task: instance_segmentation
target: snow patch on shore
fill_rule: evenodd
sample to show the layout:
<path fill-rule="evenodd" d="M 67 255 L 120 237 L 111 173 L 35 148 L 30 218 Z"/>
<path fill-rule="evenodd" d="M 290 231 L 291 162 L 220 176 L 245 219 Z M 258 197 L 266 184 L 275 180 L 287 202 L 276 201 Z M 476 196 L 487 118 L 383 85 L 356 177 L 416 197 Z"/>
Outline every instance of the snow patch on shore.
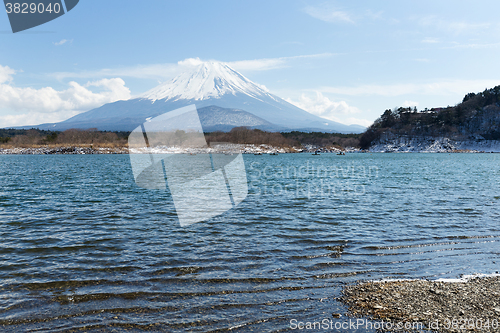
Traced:
<path fill-rule="evenodd" d="M 468 275 L 464 275 L 460 278 L 453 279 L 451 278 L 445 278 L 437 279 L 436 282 L 455 283 L 465 283 L 473 279 L 478 278 L 479 278 L 499 277 L 500 275 L 500 274 L 496 273 L 491 273 L 493 274 L 480 274 Z"/>
<path fill-rule="evenodd" d="M 390 278 L 378 280 L 373 280 L 368 282 L 377 283 L 385 283 L 396 282 L 419 281 L 437 282 L 450 283 L 466 283 L 473 279 L 477 278 L 481 278 L 500 277 L 500 273 L 496 273 L 486 274 L 479 273 L 471 275 L 464 275 L 460 278 L 440 278 L 436 280 L 418 279 L 410 279 L 412 278 L 404 279 L 390 279 Z"/>
<path fill-rule="evenodd" d="M 399 136 L 388 134 L 384 134 L 381 138 L 372 145 L 369 150 L 371 152 L 410 152 L 435 153 L 458 152 L 500 152 L 500 141 L 496 140 L 478 140 L 474 139 L 464 140 L 455 140 L 444 137 L 421 137 Z"/>

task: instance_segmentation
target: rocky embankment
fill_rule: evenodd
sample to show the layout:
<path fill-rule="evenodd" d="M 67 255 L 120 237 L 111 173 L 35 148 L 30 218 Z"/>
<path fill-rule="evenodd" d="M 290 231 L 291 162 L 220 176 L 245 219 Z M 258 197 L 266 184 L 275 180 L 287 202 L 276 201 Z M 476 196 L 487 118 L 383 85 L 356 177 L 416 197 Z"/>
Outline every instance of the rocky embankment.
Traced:
<path fill-rule="evenodd" d="M 221 154 L 235 153 L 250 154 L 297 153 L 312 153 L 316 152 L 321 153 L 357 152 L 359 152 L 358 148 L 347 147 L 343 150 L 336 147 L 320 147 L 312 145 L 307 145 L 300 147 L 278 147 L 266 144 L 254 145 L 256 144 L 219 144 L 206 148 L 192 148 L 170 147 L 139 148 L 131 148 L 130 153 L 172 154 L 176 153 L 193 154 L 200 154 L 204 153 Z"/>
<path fill-rule="evenodd" d="M 37 147 L 35 148 L 0 148 L 0 155 L 52 155 L 57 154 L 74 155 L 97 154 L 128 154 L 128 148 L 101 148 L 79 147 Z"/>
<path fill-rule="evenodd" d="M 400 136 L 384 133 L 381 138 L 373 142 L 369 150 L 371 152 L 449 152 L 500 152 L 500 141 L 496 140 L 487 140 L 480 138 L 473 138 L 458 140 L 450 139 L 446 137 L 405 136 L 405 135 Z"/>
<path fill-rule="evenodd" d="M 197 148 L 164 147 L 144 148 L 139 149 L 133 148 L 130 149 L 125 147 L 117 148 L 101 148 L 79 147 L 47 147 L 25 148 L 0 148 L 0 155 L 50 155 L 57 154 L 74 155 L 97 154 L 142 154 L 146 153 L 157 154 L 171 154 L 175 153 L 192 154 L 212 153 L 217 154 L 237 153 L 250 154 L 292 153 L 307 153 L 311 152 L 330 153 L 337 153 L 341 151 L 338 147 L 318 147 L 310 145 L 303 147 L 276 147 L 264 144 L 258 145 L 248 144 L 250 145 L 235 145 L 229 144 L 227 145 L 219 145 L 205 149 Z M 355 152 L 359 150 L 354 148 L 346 148 L 345 151 L 351 152 Z"/>
<path fill-rule="evenodd" d="M 349 306 L 349 315 L 355 317 L 367 317 L 374 321 L 389 323 L 399 323 L 403 327 L 422 327 L 414 324 L 421 323 L 427 329 L 437 332 L 500 332 L 500 276 L 494 276 L 482 277 L 478 276 L 454 281 L 442 281 L 412 280 L 377 282 L 367 282 L 344 287 L 342 300 Z M 404 330 L 408 332 L 416 330 Z"/>

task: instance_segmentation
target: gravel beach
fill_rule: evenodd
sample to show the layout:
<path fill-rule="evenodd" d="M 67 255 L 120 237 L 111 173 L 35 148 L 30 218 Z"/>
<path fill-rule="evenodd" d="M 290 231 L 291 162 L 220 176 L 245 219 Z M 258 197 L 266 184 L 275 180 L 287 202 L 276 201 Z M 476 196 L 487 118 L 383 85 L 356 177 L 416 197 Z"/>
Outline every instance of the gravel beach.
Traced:
<path fill-rule="evenodd" d="M 368 318 L 374 321 L 398 323 L 422 323 L 426 329 L 435 332 L 500 332 L 500 276 L 491 276 L 489 277 L 473 277 L 452 282 L 446 281 L 409 280 L 378 282 L 365 282 L 344 287 L 341 299 L 349 308 L 349 317 Z M 390 330 L 385 327 L 384 331 L 399 331 L 396 329 Z"/>

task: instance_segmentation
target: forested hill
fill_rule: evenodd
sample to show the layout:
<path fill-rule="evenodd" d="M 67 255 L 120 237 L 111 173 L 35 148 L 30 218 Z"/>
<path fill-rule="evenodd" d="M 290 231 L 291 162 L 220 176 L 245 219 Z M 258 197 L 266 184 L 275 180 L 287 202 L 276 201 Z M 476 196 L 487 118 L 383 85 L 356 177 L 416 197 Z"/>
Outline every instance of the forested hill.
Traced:
<path fill-rule="evenodd" d="M 360 144 L 363 149 L 367 149 L 385 133 L 390 132 L 395 135 L 437 137 L 445 137 L 456 140 L 465 140 L 469 139 L 482 140 L 500 140 L 500 85 L 491 89 L 487 89 L 480 93 L 468 93 L 460 104 L 443 108 L 435 108 L 419 111 L 415 108 L 405 108 L 401 107 L 393 110 L 388 109 L 370 126 L 360 139 Z"/>

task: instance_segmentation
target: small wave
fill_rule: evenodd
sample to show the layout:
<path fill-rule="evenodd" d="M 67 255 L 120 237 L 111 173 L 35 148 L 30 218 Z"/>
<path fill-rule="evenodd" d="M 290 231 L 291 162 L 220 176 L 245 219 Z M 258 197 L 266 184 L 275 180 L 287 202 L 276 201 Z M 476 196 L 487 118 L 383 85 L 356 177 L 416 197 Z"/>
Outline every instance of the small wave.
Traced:
<path fill-rule="evenodd" d="M 364 246 L 360 249 L 369 250 L 392 250 L 397 249 L 414 248 L 427 247 L 440 246 L 451 245 L 462 244 L 462 242 L 451 241 L 449 242 L 441 242 L 433 243 L 415 244 L 399 245 L 389 246 Z M 449 238 L 453 239 L 476 239 L 493 238 L 497 238 L 498 236 L 491 237 L 489 236 L 476 236 L 478 237 L 472 236 L 458 236 Z"/>

